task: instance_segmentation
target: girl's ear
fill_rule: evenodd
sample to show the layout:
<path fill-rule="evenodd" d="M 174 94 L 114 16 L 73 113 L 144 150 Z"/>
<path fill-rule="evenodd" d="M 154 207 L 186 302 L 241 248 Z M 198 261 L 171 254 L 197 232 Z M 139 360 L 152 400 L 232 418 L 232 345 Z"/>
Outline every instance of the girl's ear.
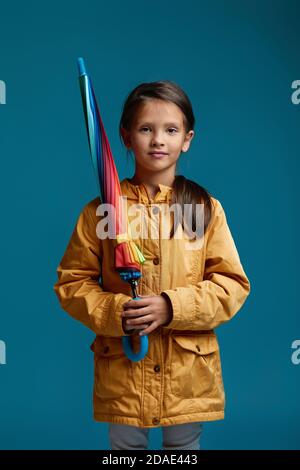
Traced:
<path fill-rule="evenodd" d="M 121 133 L 125 146 L 129 149 L 131 146 L 128 132 L 127 131 L 125 128 L 121 127 Z"/>
<path fill-rule="evenodd" d="M 193 130 L 190 130 L 186 135 L 185 140 L 183 144 L 182 149 L 183 152 L 187 152 L 190 146 L 191 141 L 194 135 L 195 134 Z"/>

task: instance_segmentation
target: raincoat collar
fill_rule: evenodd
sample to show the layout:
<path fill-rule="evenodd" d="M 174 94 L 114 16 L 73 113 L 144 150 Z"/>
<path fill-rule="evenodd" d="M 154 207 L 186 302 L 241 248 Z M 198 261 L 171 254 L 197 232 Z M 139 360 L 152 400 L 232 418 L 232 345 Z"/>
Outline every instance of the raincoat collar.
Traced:
<path fill-rule="evenodd" d="M 158 184 L 159 189 L 154 198 L 151 198 L 147 191 L 146 186 L 142 183 L 138 185 L 135 185 L 130 182 L 128 178 L 126 178 L 121 181 L 120 186 L 121 186 L 122 194 L 126 195 L 128 199 L 138 200 L 138 203 L 147 204 L 163 202 L 169 203 L 170 198 L 172 193 L 172 187 L 162 184 Z"/>

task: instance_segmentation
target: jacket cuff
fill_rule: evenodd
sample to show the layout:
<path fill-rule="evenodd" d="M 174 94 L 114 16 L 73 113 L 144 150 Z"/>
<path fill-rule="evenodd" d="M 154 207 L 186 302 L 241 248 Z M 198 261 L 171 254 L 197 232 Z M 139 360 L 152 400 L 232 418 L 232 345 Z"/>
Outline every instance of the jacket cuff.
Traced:
<path fill-rule="evenodd" d="M 195 305 L 193 289 L 188 287 L 180 287 L 173 290 L 166 290 L 161 292 L 161 295 L 168 297 L 171 303 L 173 311 L 173 317 L 170 323 L 164 326 L 164 328 L 173 329 L 187 330 L 192 329 L 195 321 Z"/>
<path fill-rule="evenodd" d="M 126 318 L 121 316 L 124 310 L 123 305 L 127 302 L 133 299 L 129 296 L 124 294 L 119 294 L 120 296 L 120 300 L 117 305 L 115 315 L 115 322 L 117 325 L 117 330 L 120 334 L 117 335 L 120 336 L 128 336 L 132 335 L 136 333 L 136 330 L 130 330 L 126 332 L 123 327 L 124 323 L 126 320 Z M 139 329 L 138 332 L 140 331 Z"/>
<path fill-rule="evenodd" d="M 128 335 L 130 333 L 126 333 L 123 328 L 123 319 L 122 314 L 124 309 L 123 306 L 125 303 L 132 299 L 131 297 L 125 294 L 121 293 L 113 294 L 113 300 L 108 305 L 108 310 L 105 315 L 102 316 L 102 318 L 107 318 L 105 324 L 95 325 L 94 331 L 99 335 L 109 336 L 114 337 L 119 337 Z M 96 317 L 94 320 L 97 323 Z"/>

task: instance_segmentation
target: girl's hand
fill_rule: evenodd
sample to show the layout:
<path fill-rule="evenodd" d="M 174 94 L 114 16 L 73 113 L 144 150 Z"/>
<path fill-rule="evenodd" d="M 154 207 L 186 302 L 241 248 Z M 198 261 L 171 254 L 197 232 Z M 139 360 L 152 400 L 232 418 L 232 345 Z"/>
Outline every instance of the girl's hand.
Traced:
<path fill-rule="evenodd" d="M 127 330 L 132 329 L 143 329 L 140 335 L 148 334 L 152 332 L 160 326 L 167 325 L 171 321 L 173 316 L 171 303 L 167 298 L 162 295 L 153 295 L 155 296 L 147 295 L 139 296 L 141 300 L 132 300 L 127 302 L 123 305 L 124 309 L 122 316 L 124 319 L 125 326 Z"/>

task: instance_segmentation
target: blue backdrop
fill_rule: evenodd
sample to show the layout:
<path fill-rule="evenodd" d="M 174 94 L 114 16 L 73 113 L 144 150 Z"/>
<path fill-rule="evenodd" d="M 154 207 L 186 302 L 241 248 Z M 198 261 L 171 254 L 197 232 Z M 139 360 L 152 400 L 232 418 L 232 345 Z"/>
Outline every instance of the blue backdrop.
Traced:
<path fill-rule="evenodd" d="M 235 318 L 218 329 L 226 394 L 226 419 L 205 424 L 202 440 L 203 449 L 300 449 L 299 429 L 300 411 L 299 388 L 300 364 L 292 360 L 292 342 L 300 338 L 298 297 L 299 285 L 299 209 L 299 148 L 300 104 L 292 96 L 292 83 L 300 79 L 299 44 L 300 2 L 291 0 L 163 1 L 54 1 L 1 2 L 0 75 L 2 95 L 0 111 L 1 195 L 1 302 L 0 333 L 2 363 L 0 367 L 0 449 L 108 449 L 107 423 L 96 423 L 92 417 L 93 358 L 89 346 L 95 334 L 61 310 L 53 289 L 57 267 L 83 205 L 98 195 L 88 149 L 76 68 L 76 57 L 83 56 L 91 74 L 120 177 L 132 177 L 134 167 L 119 139 L 118 124 L 124 99 L 137 83 L 162 79 L 174 80 L 186 91 L 192 102 L 196 118 L 196 133 L 189 152 L 181 156 L 178 172 L 206 187 L 222 203 L 244 267 L 253 288 L 245 305 Z M 150 449 L 160 449 L 160 428 L 150 430 Z"/>

